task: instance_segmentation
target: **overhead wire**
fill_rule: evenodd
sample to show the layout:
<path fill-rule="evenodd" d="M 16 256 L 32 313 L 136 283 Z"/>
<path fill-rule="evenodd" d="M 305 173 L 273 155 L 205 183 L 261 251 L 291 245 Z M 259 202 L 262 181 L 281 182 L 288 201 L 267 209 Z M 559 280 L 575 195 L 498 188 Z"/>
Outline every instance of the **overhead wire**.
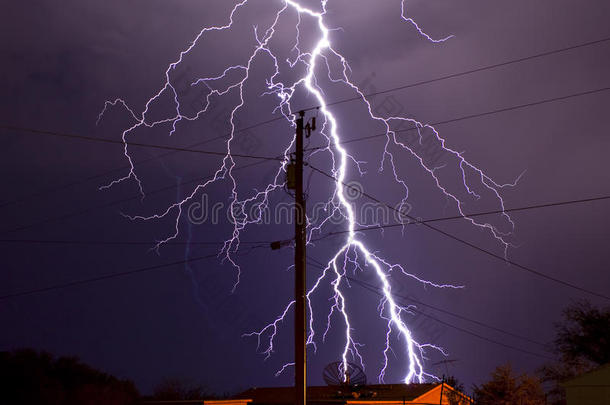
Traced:
<path fill-rule="evenodd" d="M 379 95 L 441 81 L 497 68 L 557 54 L 581 48 L 604 43 L 610 41 L 610 36 L 578 44 L 559 48 L 505 61 L 439 77 L 416 82 L 366 94 L 365 97 L 372 97 Z M 44 195 L 52 193 L 102 177 L 106 176 L 117 171 L 130 168 L 130 166 L 125 166 L 94 175 L 79 181 L 69 183 L 50 189 L 28 195 L 18 200 L 1 203 L 1 207 Z M 278 121 L 285 118 L 282 116 L 256 123 L 246 127 L 237 129 L 234 133 L 239 133 Z M 190 145 L 188 149 L 230 136 L 230 132 Z M 328 106 L 332 106 L 354 101 L 360 100 L 361 96 L 356 96 L 329 103 Z M 136 162 L 139 165 L 166 156 L 175 152 L 169 153 Z M 303 110 L 307 111 L 318 109 L 320 106 L 312 106 Z"/>
<path fill-rule="evenodd" d="M 29 244 L 56 245 L 106 246 L 151 246 L 156 244 L 149 241 L 112 240 L 87 240 L 65 239 L 0 239 L 0 243 Z M 225 244 L 225 241 L 169 241 L 162 244 L 169 246 L 203 246 L 207 245 L 214 246 L 221 246 Z M 240 241 L 240 245 L 261 244 L 269 245 L 274 241 Z"/>
<path fill-rule="evenodd" d="M 365 94 L 367 98 L 392 92 L 450 79 L 497 68 L 519 63 L 535 59 L 553 55 L 576 49 L 590 46 L 608 42 L 610 41 L 610 37 L 605 37 L 600 39 L 560 48 L 531 55 L 515 59 L 507 60 L 503 62 L 496 63 L 475 68 L 456 73 L 446 75 L 431 79 L 424 80 L 379 91 Z M 332 106 L 353 101 L 362 100 L 361 95 L 352 97 L 333 102 L 328 103 L 327 106 Z M 308 111 L 319 108 L 321 106 L 314 106 L 303 110 Z"/>
<path fill-rule="evenodd" d="M 537 276 L 562 285 L 603 299 L 610 300 L 610 296 L 599 293 L 536 270 L 531 267 L 520 264 L 514 261 L 483 248 L 473 243 L 452 234 L 428 223 L 422 223 L 422 225 L 466 246 L 478 251 L 503 262 Z M 417 218 L 399 211 L 398 209 L 382 201 L 363 190 L 357 189 L 352 185 L 342 182 L 343 186 L 358 192 L 371 200 L 383 205 L 396 212 L 416 222 Z M 336 183 L 338 180 L 332 175 L 310 164 L 308 166 Z"/>
<path fill-rule="evenodd" d="M 148 272 L 161 269 L 166 269 L 171 267 L 218 257 L 218 253 L 184 259 L 167 263 L 142 267 L 124 271 L 104 274 L 103 275 L 60 283 L 38 288 L 36 288 L 0 295 L 0 301 L 35 294 L 72 287 L 120 277 L 124 277 L 130 275 Z M 263 248 L 268 248 L 267 244 L 252 246 L 238 256 L 243 256 L 255 249 Z"/>
<path fill-rule="evenodd" d="M 120 145 L 124 147 L 126 143 L 121 140 L 117 140 L 93 137 L 84 135 L 75 134 L 37 129 L 25 127 L 4 125 L 0 125 L 0 129 L 12 130 L 40 135 L 48 135 L 67 138 Z M 170 150 L 174 152 L 185 152 L 221 156 L 226 156 L 227 152 L 214 151 L 177 147 L 153 144 L 134 142 L 129 141 L 126 145 L 134 147 L 141 147 L 166 150 Z M 277 157 L 259 156 L 246 154 L 232 153 L 230 155 L 233 157 L 247 158 L 265 160 L 281 161 L 283 159 Z"/>
<path fill-rule="evenodd" d="M 409 306 L 408 311 L 410 311 L 433 320 L 434 321 L 443 325 L 470 335 L 478 338 L 482 340 L 530 355 L 549 360 L 553 360 L 555 359 L 547 355 L 524 349 L 490 338 L 468 329 L 455 325 L 424 312 L 410 306 Z M 378 289 L 379 288 L 351 277 L 347 277 L 351 281 L 368 291 L 373 293 L 383 298 L 386 296 Z M 312 262 L 308 263 L 322 270 L 324 269 L 323 265 L 316 265 Z M 501 329 L 486 325 L 486 326 L 500 331 Z M 403 297 L 392 294 L 393 297 L 398 298 L 405 298 Z M 403 302 L 399 302 L 406 308 L 407 304 Z M 503 333 L 507 333 L 507 331 L 502 331 Z M 484 323 L 480 322 L 478 323 L 482 324 Z"/>
<path fill-rule="evenodd" d="M 476 320 L 444 309 L 434 305 L 428 304 L 414 298 L 392 292 L 391 295 L 396 298 L 400 298 L 431 309 L 444 314 L 452 316 L 458 319 L 467 321 L 472 323 L 489 329 L 536 345 L 548 350 L 548 344 L 530 338 L 504 329 L 496 327 L 487 323 Z M 344 277 L 351 282 L 358 283 L 371 288 L 375 288 L 381 292 L 381 288 L 362 280 L 349 276 L 345 273 Z M 309 259 L 316 263 L 319 266 L 325 266 L 322 262 L 310 257 Z"/>
<path fill-rule="evenodd" d="M 461 116 L 445 120 L 433 122 L 428 124 L 423 125 L 433 127 L 487 116 L 531 107 L 565 100 L 573 98 L 602 93 L 610 90 L 610 86 L 570 94 L 511 106 L 468 115 Z M 341 145 L 369 140 L 389 135 L 391 133 L 401 133 L 415 131 L 423 127 L 414 126 L 409 128 L 392 130 L 381 133 L 340 141 Z M 329 146 L 320 146 L 318 147 L 311 147 L 305 151 L 313 151 L 327 149 Z"/>
<path fill-rule="evenodd" d="M 354 229 L 355 232 L 362 232 L 385 229 L 403 227 L 411 225 L 415 225 L 461 219 L 470 218 L 489 215 L 524 211 L 529 210 L 563 206 L 568 205 L 610 200 L 610 194 L 602 196 L 554 202 L 511 208 L 507 208 L 503 210 L 494 210 L 463 215 L 459 215 L 442 217 L 425 219 L 418 219 L 404 223 L 398 223 L 382 225 L 374 225 L 362 227 Z M 328 238 L 334 236 L 351 232 L 347 230 L 334 231 L 329 232 L 319 237 L 310 239 L 313 242 Z"/>
<path fill-rule="evenodd" d="M 123 203 L 136 200 L 141 199 L 142 195 L 138 194 L 130 197 L 115 200 L 102 204 L 69 213 L 56 217 L 47 218 L 42 220 L 1 231 L 3 233 L 11 233 L 25 230 L 49 223 L 68 219 L 94 211 L 114 206 Z M 203 178 L 198 177 L 181 182 L 178 185 L 174 184 L 150 191 L 145 194 L 151 196 L 169 190 L 173 190 L 177 187 L 188 185 L 194 183 L 207 181 L 212 179 L 212 177 Z M 253 167 L 270 161 L 268 160 L 259 160 L 259 161 L 240 166 L 233 169 L 233 172 Z"/>
<path fill-rule="evenodd" d="M 528 210 L 555 207 L 599 201 L 610 200 L 610 195 L 581 199 L 577 199 L 511 208 L 468 214 L 465 216 L 461 215 L 424 219 L 419 219 L 405 223 L 397 223 L 382 225 L 373 225 L 365 227 L 356 228 L 354 232 L 362 232 L 409 226 L 414 225 L 468 218 L 496 214 L 515 212 L 519 212 Z M 111 241 L 99 240 L 40 239 L 32 239 L 0 238 L 0 243 L 48 244 L 100 245 L 150 245 L 151 242 L 141 241 L 125 241 L 115 240 Z M 198 241 L 188 242 L 170 241 L 165 244 L 170 245 L 221 245 L 225 243 L 224 241 Z M 328 232 L 318 237 L 310 239 L 310 242 L 315 242 L 335 236 L 349 233 L 348 229 Z M 269 243 L 272 241 L 243 241 L 242 244 Z"/>
<path fill-rule="evenodd" d="M 540 101 L 500 109 L 456 118 L 450 120 L 440 121 L 431 125 L 439 125 L 439 123 L 446 123 L 459 121 L 497 113 L 536 105 L 543 103 L 581 96 L 600 92 L 610 90 L 610 86 L 598 89 L 587 91 Z M 13 232 L 20 231 L 31 228 L 38 225 L 58 220 L 62 220 L 68 218 L 90 211 L 92 209 L 88 209 L 77 213 L 58 217 L 6 230 L 3 232 Z M 353 139 L 340 142 L 343 144 L 362 141 L 383 136 L 387 136 L 387 133 L 381 133 L 379 134 Z M 103 208 L 109 205 L 114 205 L 124 201 L 133 200 L 141 196 L 135 196 L 129 198 L 94 208 Z M 238 170 L 254 166 L 260 162 L 255 163 L 239 167 L 232 170 Z M 171 186 L 149 192 L 151 194 L 169 189 L 176 186 Z M 309 151 L 318 150 L 328 148 L 328 146 L 309 148 Z M 396 130 L 393 132 L 402 132 L 415 130 L 417 128 L 411 128 L 402 130 Z M 279 155 L 272 161 L 283 159 Z M 266 157 L 262 161 L 267 161 L 270 159 Z M 250 156 L 252 159 L 257 157 Z M 186 183 L 191 183 L 195 180 Z"/>

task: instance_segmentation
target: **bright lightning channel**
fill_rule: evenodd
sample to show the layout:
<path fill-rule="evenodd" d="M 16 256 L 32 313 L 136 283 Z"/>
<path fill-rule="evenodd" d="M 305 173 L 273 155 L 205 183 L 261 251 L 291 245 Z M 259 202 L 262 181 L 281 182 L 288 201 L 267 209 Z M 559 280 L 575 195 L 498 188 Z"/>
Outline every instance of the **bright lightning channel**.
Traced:
<path fill-rule="evenodd" d="M 134 123 L 123 131 L 124 153 L 130 165 L 128 174 L 100 188 L 105 189 L 130 179 L 135 181 L 144 199 L 145 193 L 128 148 L 130 135 L 138 128 L 171 125 L 170 136 L 174 135 L 181 120 L 195 121 L 208 111 L 214 98 L 236 93 L 238 98 L 229 115 L 230 130 L 222 163 L 209 180 L 199 183 L 185 198 L 170 205 L 160 212 L 150 216 L 124 215 L 132 220 L 153 220 L 175 215 L 174 232 L 156 243 L 155 250 L 178 236 L 185 205 L 191 202 L 211 184 L 224 180 L 231 185 L 229 214 L 234 229 L 219 253 L 223 260 L 228 261 L 236 270 L 234 289 L 238 286 L 242 269 L 232 255 L 240 248 L 240 234 L 249 225 L 261 223 L 263 214 L 269 206 L 271 194 L 285 186 L 284 176 L 294 142 L 294 137 L 283 151 L 284 158 L 275 173 L 273 180 L 262 189 L 245 198 L 238 194 L 238 184 L 232 172 L 236 165 L 232 155 L 232 145 L 236 135 L 235 115 L 245 106 L 244 87 L 250 78 L 252 65 L 258 57 L 267 56 L 273 62 L 274 72 L 266 81 L 267 91 L 263 95 L 277 95 L 279 102 L 273 112 L 279 112 L 294 126 L 294 112 L 291 102 L 297 89 L 303 88 L 316 99 L 323 118 L 321 133 L 326 141 L 326 147 L 312 153 L 328 152 L 331 159 L 335 188 L 327 203 L 328 215 L 316 224 L 308 220 L 308 244 L 314 232 L 320 232 L 335 214 L 343 216 L 348 228 L 343 245 L 332 256 L 307 294 L 309 313 L 309 328 L 307 344 L 317 349 L 312 297 L 325 280 L 329 278 L 333 293 L 322 342 L 327 337 L 334 314 L 338 314 L 344 325 L 344 343 L 341 351 L 344 379 L 349 359 L 356 360 L 364 367 L 364 361 L 350 321 L 348 301 L 344 292 L 349 285 L 345 275 L 351 265 L 360 270 L 370 269 L 378 279 L 383 295 L 377 308 L 380 316 L 386 323 L 384 346 L 378 379 L 383 382 L 390 363 L 389 353 L 397 351 L 391 345 L 392 337 L 398 337 L 406 361 L 402 382 L 407 383 L 439 379 L 425 371 L 426 350 L 431 349 L 446 355 L 443 349 L 435 345 L 418 343 L 406 322 L 411 307 L 400 306 L 393 297 L 389 274 L 396 270 L 426 286 L 441 288 L 463 288 L 459 286 L 430 282 L 408 272 L 401 265 L 390 263 L 369 249 L 356 231 L 358 223 L 353 205 L 347 197 L 348 167 L 352 162 L 362 176 L 361 163 L 342 146 L 339 123 L 329 108 L 316 76 L 317 69 L 326 69 L 329 81 L 343 83 L 358 94 L 367 108 L 371 119 L 385 125 L 386 139 L 379 170 L 387 166 L 391 168 L 393 178 L 405 191 L 399 210 L 406 206 L 409 191 L 406 182 L 396 170 L 393 148 L 405 151 L 416 159 L 446 197 L 472 225 L 488 231 L 506 250 L 509 246 L 507 238 L 512 232 L 502 232 L 495 225 L 468 217 L 463 210 L 464 198 L 445 185 L 438 173 L 445 166 L 433 167 L 410 145 L 398 139 L 393 125 L 407 122 L 417 129 L 420 141 L 425 133 L 429 134 L 458 165 L 463 183 L 463 192 L 475 199 L 482 197 L 474 191 L 473 182 L 488 191 L 504 210 L 504 202 L 499 191 L 516 183 L 499 184 L 474 165 L 466 160 L 462 153 L 449 148 L 435 129 L 414 119 L 397 116 L 381 117 L 374 113 L 370 102 L 360 88 L 350 80 L 350 67 L 345 57 L 332 47 L 330 34 L 333 30 L 326 23 L 328 0 L 320 0 L 318 9 L 310 8 L 295 0 L 277 0 L 277 13 L 265 30 L 254 26 L 255 48 L 244 63 L 227 67 L 217 75 L 197 79 L 191 86 L 204 86 L 209 90 L 200 110 L 190 115 L 183 112 L 178 93 L 170 79 L 172 73 L 208 32 L 229 30 L 234 26 L 237 13 L 255 0 L 242 0 L 233 5 L 226 24 L 203 28 L 190 44 L 166 70 L 164 85 L 146 103 L 142 113 L 138 114 L 122 99 L 106 102 L 98 122 L 110 107 L 120 106 L 127 110 Z M 283 17 L 288 18 L 289 12 L 296 13 L 296 38 L 291 52 L 297 55 L 284 59 L 289 68 L 304 67 L 306 73 L 289 86 L 277 80 L 283 63 L 273 51 L 271 42 Z M 287 304 L 276 319 L 258 331 L 244 334 L 255 338 L 267 358 L 274 352 L 274 342 L 283 321 L 294 305 L 293 301 Z M 174 108 L 167 117 L 157 120 L 149 119 L 151 107 L 165 94 L 172 95 Z M 303 50 L 301 24 L 304 19 L 311 19 L 317 26 L 317 38 L 311 49 Z M 400 1 L 400 17 L 427 40 L 435 43 L 444 42 L 453 36 L 433 39 L 406 13 L 405 0 Z M 342 68 L 332 74 L 330 58 L 338 61 Z M 513 230 L 515 224 L 507 214 L 502 214 Z M 288 362 L 278 371 L 278 375 L 294 364 Z M 234 82 L 228 79 L 230 74 L 239 76 Z"/>

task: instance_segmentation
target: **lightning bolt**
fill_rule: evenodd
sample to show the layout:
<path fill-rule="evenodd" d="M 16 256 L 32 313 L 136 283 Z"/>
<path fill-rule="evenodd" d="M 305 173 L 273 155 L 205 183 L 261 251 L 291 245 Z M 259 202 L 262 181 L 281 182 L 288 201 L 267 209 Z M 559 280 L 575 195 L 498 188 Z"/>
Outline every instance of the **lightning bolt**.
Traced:
<path fill-rule="evenodd" d="M 422 382 L 438 377 L 426 372 L 424 366 L 427 350 L 435 350 L 446 356 L 443 348 L 430 344 L 419 343 L 408 326 L 410 308 L 398 304 L 392 293 L 392 273 L 397 272 L 426 286 L 436 288 L 463 288 L 459 286 L 432 282 L 409 272 L 401 265 L 390 262 L 369 249 L 356 230 L 360 224 L 354 205 L 347 196 L 350 191 L 348 182 L 350 168 L 354 167 L 360 176 L 365 174 L 361 162 L 344 147 L 339 123 L 330 109 L 321 85 L 321 71 L 333 84 L 342 84 L 357 94 L 366 107 L 371 120 L 382 124 L 387 138 L 381 155 L 379 171 L 389 170 L 392 178 L 405 192 L 397 210 L 402 211 L 407 205 L 409 190 L 405 177 L 400 174 L 395 163 L 395 153 L 411 155 L 429 175 L 440 191 L 472 225 L 488 232 L 506 249 L 510 246 L 508 239 L 514 229 L 514 223 L 507 213 L 503 213 L 504 227 L 468 217 L 462 208 L 468 201 L 489 198 L 503 208 L 502 189 L 516 183 L 500 184 L 466 159 L 463 153 L 450 148 L 434 127 L 411 118 L 399 116 L 380 116 L 374 112 L 371 102 L 360 88 L 350 79 L 351 69 L 346 58 L 331 45 L 331 34 L 335 29 L 327 26 L 328 0 L 320 0 L 315 8 L 304 6 L 305 1 L 275 0 L 277 7 L 268 25 L 262 28 L 254 26 L 255 49 L 241 63 L 227 67 L 218 73 L 195 80 L 190 86 L 201 86 L 207 91 L 200 110 L 193 114 L 184 113 L 177 90 L 171 81 L 172 73 L 208 33 L 226 31 L 234 27 L 238 13 L 256 0 L 245 0 L 235 3 L 225 24 L 203 28 L 191 43 L 167 69 L 163 86 L 146 103 L 140 115 L 122 99 L 106 102 L 99 120 L 109 108 L 120 106 L 126 110 L 134 123 L 122 132 L 125 156 L 131 166 L 128 174 L 101 187 L 105 189 L 127 180 L 135 181 L 144 199 L 145 193 L 129 152 L 129 138 L 136 129 L 169 126 L 168 136 L 176 134 L 180 121 L 195 121 L 207 112 L 216 98 L 235 94 L 237 99 L 229 114 L 230 134 L 225 142 L 226 153 L 212 177 L 200 183 L 186 196 L 153 215 L 123 215 L 132 220 L 151 220 L 175 216 L 175 227 L 169 235 L 157 241 L 155 250 L 177 237 L 180 231 L 179 224 L 187 205 L 213 183 L 227 181 L 231 187 L 229 198 L 232 232 L 219 253 L 222 260 L 230 263 L 236 271 L 234 290 L 239 284 L 241 268 L 233 256 L 240 246 L 240 234 L 249 225 L 261 223 L 273 193 L 284 188 L 284 177 L 295 139 L 291 139 L 283 150 L 273 180 L 262 189 L 244 197 L 238 191 L 238 183 L 233 173 L 236 164 L 231 150 L 238 133 L 235 116 L 245 106 L 244 87 L 249 82 L 254 61 L 268 57 L 274 67 L 264 83 L 267 89 L 262 95 L 278 97 L 273 114 L 281 114 L 289 124 L 296 125 L 292 100 L 297 91 L 304 90 L 317 101 L 323 120 L 320 134 L 325 146 L 314 150 L 309 154 L 328 153 L 335 188 L 326 202 L 327 215 L 316 221 L 308 217 L 308 244 L 315 233 L 320 233 L 336 214 L 343 219 L 347 227 L 343 243 L 329 259 L 307 293 L 309 313 L 309 329 L 307 343 L 315 351 L 319 342 L 314 326 L 313 296 L 328 279 L 332 292 L 326 326 L 320 340 L 325 340 L 335 318 L 339 317 L 343 326 L 344 343 L 341 351 L 344 379 L 349 359 L 357 361 L 364 367 L 364 359 L 351 322 L 349 303 L 345 291 L 350 287 L 346 272 L 369 271 L 375 275 L 384 295 L 376 309 L 386 325 L 384 346 L 378 380 L 383 382 L 390 363 L 389 353 L 400 352 L 405 359 L 403 383 Z M 461 180 L 457 186 L 449 182 L 446 173 L 447 164 L 435 167 L 417 147 L 398 138 L 396 129 L 407 124 L 417 131 L 419 145 L 426 138 L 441 147 L 449 162 L 456 166 Z M 276 337 L 284 320 L 295 304 L 289 302 L 273 321 L 260 330 L 243 335 L 257 338 L 258 347 L 267 358 L 273 354 Z M 282 20 L 295 21 L 295 39 L 288 56 L 282 59 L 273 48 L 279 25 Z M 448 40 L 453 36 L 435 39 L 424 31 L 406 12 L 406 6 L 404 0 L 400 4 L 400 18 L 426 40 L 437 44 Z M 149 118 L 151 107 L 167 94 L 173 99 L 173 107 L 166 117 L 156 120 Z M 309 47 L 302 39 L 304 21 L 313 22 L 315 39 Z M 297 71 L 302 68 L 305 73 L 290 83 L 280 80 L 282 70 Z M 291 367 L 292 363 L 286 363 L 278 374 Z M 398 348 L 394 348 L 393 340 L 399 340 Z M 332 69 L 334 62 L 341 68 Z"/>

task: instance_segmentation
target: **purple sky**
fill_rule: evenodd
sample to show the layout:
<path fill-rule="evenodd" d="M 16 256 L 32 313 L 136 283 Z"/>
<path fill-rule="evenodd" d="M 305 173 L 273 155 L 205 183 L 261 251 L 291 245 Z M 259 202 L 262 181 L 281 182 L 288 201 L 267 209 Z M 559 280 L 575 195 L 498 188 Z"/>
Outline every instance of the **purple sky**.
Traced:
<path fill-rule="evenodd" d="M 216 259 L 0 301 L 0 350 L 31 346 L 58 354 L 77 355 L 94 366 L 134 381 L 146 393 L 164 377 L 180 377 L 203 383 L 218 393 L 256 386 L 291 384 L 291 372 L 275 379 L 274 374 L 291 356 L 291 317 L 279 333 L 276 353 L 266 361 L 256 350 L 256 341 L 240 336 L 271 321 L 292 295 L 291 249 L 276 251 L 261 247 L 238 259 L 243 266 L 242 282 L 233 295 L 230 291 L 236 271 Z M 135 161 L 150 159 L 139 168 L 147 198 L 141 203 L 133 180 L 101 192 L 98 187 L 127 173 L 121 146 L 2 129 L 2 225 L 0 295 L 215 253 L 217 245 L 167 245 L 158 256 L 148 249 L 172 230 L 171 219 L 147 223 L 127 221 L 120 213 L 151 215 L 192 190 L 192 178 L 210 176 L 221 159 L 187 152 L 151 159 L 168 151 L 133 148 Z M 224 23 L 234 1 L 63 1 L 12 2 L 3 12 L 1 106 L 0 124 L 120 140 L 121 130 L 131 123 L 124 110 L 112 108 L 97 127 L 96 121 L 105 101 L 122 97 L 138 112 L 163 83 L 165 69 L 205 25 Z M 329 1 L 329 25 L 343 28 L 332 33 L 333 44 L 351 62 L 353 82 L 366 85 L 365 91 L 382 90 L 607 37 L 610 6 L 606 1 L 466 1 L 416 0 L 407 2 L 408 13 L 433 37 L 456 36 L 443 44 L 431 44 L 400 18 L 400 1 Z M 600 93 L 437 126 L 446 141 L 500 183 L 512 182 L 526 169 L 518 185 L 503 194 L 507 208 L 599 196 L 610 193 L 607 164 L 610 140 L 603 135 L 608 123 L 609 92 Z M 368 232 L 370 247 L 426 279 L 467 285 L 463 291 L 440 291 L 400 281 L 401 294 L 541 342 L 550 342 L 562 308 L 581 297 L 603 306 L 608 302 L 542 279 L 462 245 L 422 226 L 409 226 L 402 235 L 399 229 Z M 391 103 L 422 122 L 435 122 L 610 86 L 610 41 L 533 60 L 375 97 L 374 107 Z M 610 294 L 607 201 L 514 213 L 517 230 L 507 257 L 549 275 L 606 295 Z M 545 360 L 481 340 L 423 317 L 412 318 L 417 339 L 442 345 L 456 361 L 448 369 L 468 386 L 482 381 L 495 366 L 509 361 L 520 371 L 532 372 Z M 265 26 L 278 2 L 258 0 L 237 16 L 234 32 L 209 36 L 184 62 L 179 85 L 241 61 L 254 44 L 253 25 Z M 402 153 L 398 163 L 410 189 L 409 201 L 414 217 L 433 218 L 456 215 L 456 211 L 411 156 Z M 353 315 L 363 343 L 369 381 L 379 372 L 382 329 L 370 308 L 379 298 L 354 284 L 347 295 L 356 300 Z M 387 171 L 378 173 L 384 138 L 350 144 L 349 152 L 366 162 L 367 176 L 351 175 L 373 195 L 393 205 L 403 196 Z M 182 147 L 219 136 L 226 128 L 221 112 L 231 104 L 228 98 L 217 109 L 218 117 L 183 126 L 169 139 L 167 127 L 134 133 L 133 141 Z M 275 156 L 293 131 L 282 122 L 257 127 L 238 140 L 235 153 Z M 272 119 L 270 98 L 259 98 L 270 64 L 262 60 L 255 68 L 247 99 L 254 102 L 239 114 L 240 127 Z M 333 107 L 347 139 L 379 133 L 380 126 L 364 119 L 364 105 L 352 102 Z M 338 359 L 341 342 L 340 327 L 332 328 L 327 343 L 309 356 L 311 383 L 320 384 L 323 365 Z M 437 227 L 501 255 L 503 249 L 491 236 L 462 221 L 437 222 Z M 543 353 L 540 347 L 422 307 L 426 313 L 457 326 L 521 349 Z M 190 226 L 183 220 L 179 241 L 221 241 L 230 236 L 229 224 Z M 254 227 L 243 234 L 243 241 L 264 241 L 291 238 L 292 228 L 286 224 Z M 274 175 L 274 162 L 238 174 L 243 191 L 261 186 Z M 6 240 L 137 241 L 151 243 L 119 245 L 16 243 Z M 312 258 L 325 262 L 342 239 L 329 238 L 309 249 Z M 312 175 L 309 205 L 319 201 L 331 188 L 324 176 Z M 209 204 L 227 201 L 228 184 L 223 183 L 208 189 Z M 295 26 L 286 21 L 277 47 L 290 48 Z M 404 373 L 399 361 L 393 363 L 385 382 L 397 382 Z M 338 86 L 328 87 L 329 101 L 354 95 Z M 311 161 L 328 171 L 328 155 L 318 155 Z M 498 208 L 484 201 L 471 205 L 473 212 Z M 440 376 L 446 368 L 432 366 L 440 357 L 434 354 L 427 366 Z M 156 116 L 168 111 L 169 98 L 150 113 Z M 223 151 L 222 139 L 199 148 Z M 282 190 L 273 199 L 274 204 L 291 200 Z M 300 95 L 294 106 L 310 106 L 312 100 Z M 184 100 L 197 101 L 198 94 L 187 90 Z M 370 275 L 362 274 L 363 281 L 374 282 Z M 253 162 L 238 158 L 238 166 Z M 313 134 L 311 145 L 322 144 Z"/>

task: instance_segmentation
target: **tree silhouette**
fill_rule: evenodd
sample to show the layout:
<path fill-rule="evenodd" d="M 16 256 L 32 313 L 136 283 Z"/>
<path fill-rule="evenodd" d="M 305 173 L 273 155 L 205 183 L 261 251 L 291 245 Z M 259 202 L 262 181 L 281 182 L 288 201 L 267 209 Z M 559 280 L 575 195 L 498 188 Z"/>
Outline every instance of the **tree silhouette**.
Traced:
<path fill-rule="evenodd" d="M 131 405 L 137 403 L 138 393 L 132 382 L 121 380 L 83 364 L 76 357 L 61 357 L 56 359 L 46 352 L 38 352 L 26 349 L 10 352 L 0 352 L 0 388 L 3 404 L 11 405 L 34 404 L 63 405 Z"/>
<path fill-rule="evenodd" d="M 464 393 L 464 385 L 454 376 L 450 376 L 445 379 L 445 383 L 452 387 L 455 391 L 449 390 L 446 395 L 450 405 L 458 405 L 462 403 L 462 395 L 460 395 Z"/>
<path fill-rule="evenodd" d="M 192 383 L 189 381 L 183 379 L 173 378 L 169 378 L 164 380 L 158 385 L 155 387 L 153 396 L 151 399 L 163 401 L 170 400 L 197 400 L 211 397 L 211 395 L 204 386 Z"/>
<path fill-rule="evenodd" d="M 563 314 L 564 321 L 556 325 L 557 331 L 557 336 L 555 340 L 555 345 L 558 352 L 568 360 L 590 362 L 592 365 L 597 366 L 610 362 L 610 309 L 603 310 L 592 306 L 588 301 L 581 301 L 565 309 Z"/>
<path fill-rule="evenodd" d="M 610 362 L 610 308 L 601 309 L 594 307 L 587 301 L 579 301 L 567 307 L 563 312 L 563 320 L 555 324 L 556 332 L 556 337 L 554 341 L 554 349 L 560 358 L 559 362 L 545 365 L 541 370 L 544 381 L 552 383 L 553 387 L 550 392 L 550 404 L 557 405 L 565 405 L 565 391 L 562 382 L 606 363 Z"/>
<path fill-rule="evenodd" d="M 477 405 L 545 405 L 545 397 L 541 385 L 540 380 L 535 377 L 524 374 L 517 376 L 514 373 L 510 364 L 497 367 L 491 374 L 491 379 L 480 387 L 475 386 L 475 396 Z"/>

